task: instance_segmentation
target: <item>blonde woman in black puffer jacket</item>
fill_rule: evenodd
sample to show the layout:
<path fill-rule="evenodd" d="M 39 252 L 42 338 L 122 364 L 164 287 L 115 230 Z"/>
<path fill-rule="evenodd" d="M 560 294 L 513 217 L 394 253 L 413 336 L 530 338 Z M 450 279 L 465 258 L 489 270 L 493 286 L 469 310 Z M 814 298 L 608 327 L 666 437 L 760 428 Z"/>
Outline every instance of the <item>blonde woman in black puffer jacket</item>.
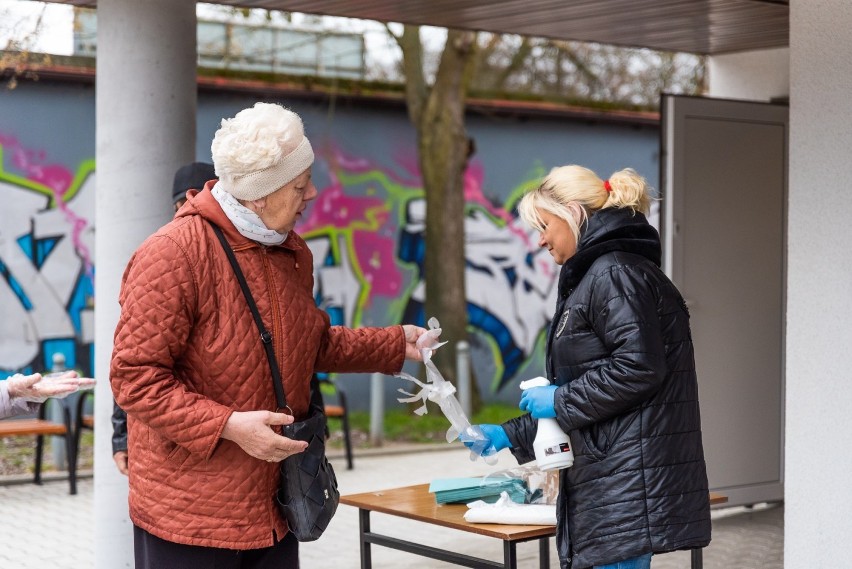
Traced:
<path fill-rule="evenodd" d="M 645 180 L 631 169 L 621 170 L 605 181 L 581 166 L 565 166 L 552 170 L 539 187 L 524 196 L 518 208 L 522 219 L 540 232 L 539 246 L 547 248 L 561 268 L 556 309 L 548 334 L 546 370 L 551 386 L 525 390 L 519 407 L 529 413 L 500 425 L 481 426 L 492 443 L 485 454 L 509 447 L 520 464 L 534 459 L 532 443 L 536 433 L 536 419 L 553 416 L 570 438 L 576 458 L 572 467 L 561 471 L 557 534 L 557 545 L 562 567 L 608 569 L 612 568 L 649 569 L 652 554 L 707 546 L 711 535 L 708 486 L 702 443 L 696 374 L 688 312 L 681 294 L 660 269 L 661 247 L 658 233 L 645 219 L 650 200 Z"/>

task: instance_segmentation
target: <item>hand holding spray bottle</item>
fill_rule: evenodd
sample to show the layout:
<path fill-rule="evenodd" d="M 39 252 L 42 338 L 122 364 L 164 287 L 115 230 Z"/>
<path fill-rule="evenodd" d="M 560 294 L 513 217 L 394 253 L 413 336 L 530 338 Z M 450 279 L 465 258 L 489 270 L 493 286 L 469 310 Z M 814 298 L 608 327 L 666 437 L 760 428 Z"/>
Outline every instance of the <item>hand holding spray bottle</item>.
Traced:
<path fill-rule="evenodd" d="M 570 440 L 567 434 L 563 432 L 556 420 L 552 418 L 542 418 L 537 420 L 537 432 L 533 445 L 534 451 L 539 468 L 544 471 L 556 470 L 572 466 L 574 461 L 574 455 L 570 445 Z M 536 377 L 520 383 L 520 388 L 524 390 L 532 388 L 549 386 L 550 382 L 545 377 Z"/>

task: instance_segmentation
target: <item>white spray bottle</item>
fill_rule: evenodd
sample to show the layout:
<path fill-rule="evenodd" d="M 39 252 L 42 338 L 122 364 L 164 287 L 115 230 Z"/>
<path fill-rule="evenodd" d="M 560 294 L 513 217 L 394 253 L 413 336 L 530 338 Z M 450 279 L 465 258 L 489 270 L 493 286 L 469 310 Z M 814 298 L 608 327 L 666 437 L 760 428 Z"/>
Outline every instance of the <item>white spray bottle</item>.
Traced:
<path fill-rule="evenodd" d="M 574 455 L 570 445 L 570 440 L 567 434 L 563 432 L 555 419 L 551 418 L 538 419 L 537 432 L 533 445 L 538 466 L 542 471 L 556 470 L 572 466 L 574 461 Z M 551 384 L 545 377 L 536 377 L 520 383 L 520 388 L 524 390 L 535 387 L 543 387 Z"/>

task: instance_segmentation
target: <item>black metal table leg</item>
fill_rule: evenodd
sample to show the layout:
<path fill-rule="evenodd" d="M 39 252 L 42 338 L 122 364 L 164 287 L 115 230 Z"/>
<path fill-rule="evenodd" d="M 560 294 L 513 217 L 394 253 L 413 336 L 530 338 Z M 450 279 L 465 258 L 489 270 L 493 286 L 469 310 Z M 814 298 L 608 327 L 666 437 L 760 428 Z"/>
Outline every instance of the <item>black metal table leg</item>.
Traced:
<path fill-rule="evenodd" d="M 509 541 L 504 541 L 504 569 L 517 569 L 517 557 L 516 546 L 515 542 Z"/>
<path fill-rule="evenodd" d="M 703 569 L 703 552 L 702 548 L 691 549 L 691 569 Z"/>
<path fill-rule="evenodd" d="M 371 554 L 371 544 L 365 539 L 365 535 L 370 532 L 370 511 L 365 509 L 359 509 L 359 535 L 361 559 L 361 569 L 372 569 Z"/>
<path fill-rule="evenodd" d="M 540 569 L 549 569 L 549 538 L 543 538 L 539 540 L 539 543 Z"/>

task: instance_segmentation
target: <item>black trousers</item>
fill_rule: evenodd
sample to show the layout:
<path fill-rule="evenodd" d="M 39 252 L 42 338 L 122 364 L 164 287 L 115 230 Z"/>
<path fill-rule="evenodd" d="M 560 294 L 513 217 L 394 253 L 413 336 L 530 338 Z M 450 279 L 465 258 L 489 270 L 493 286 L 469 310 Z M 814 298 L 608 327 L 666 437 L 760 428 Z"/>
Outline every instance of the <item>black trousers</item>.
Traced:
<path fill-rule="evenodd" d="M 159 538 L 134 525 L 135 569 L 299 569 L 298 542 L 289 531 L 284 538 L 271 547 L 251 550 L 236 550 L 179 544 Z"/>

